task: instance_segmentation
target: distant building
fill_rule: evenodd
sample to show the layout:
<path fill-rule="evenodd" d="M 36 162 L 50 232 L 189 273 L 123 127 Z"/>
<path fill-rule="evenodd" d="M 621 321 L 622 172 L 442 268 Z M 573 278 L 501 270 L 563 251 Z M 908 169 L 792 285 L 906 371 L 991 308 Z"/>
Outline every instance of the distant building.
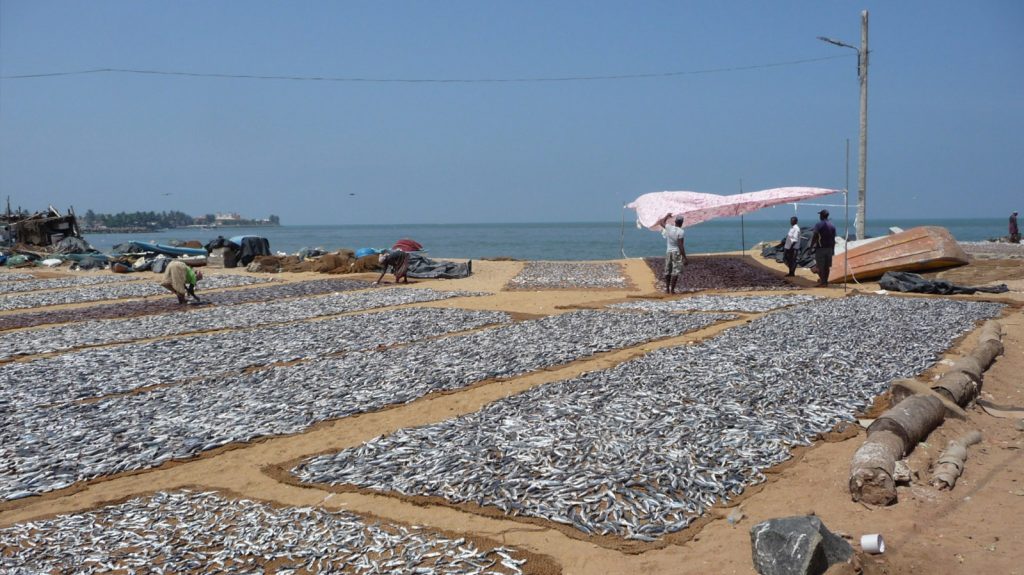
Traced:
<path fill-rule="evenodd" d="M 194 225 L 204 227 L 233 227 L 256 226 L 276 226 L 280 225 L 280 220 L 279 216 L 271 214 L 268 218 L 250 219 L 244 217 L 238 213 L 230 212 L 226 213 L 212 213 L 193 217 Z"/>

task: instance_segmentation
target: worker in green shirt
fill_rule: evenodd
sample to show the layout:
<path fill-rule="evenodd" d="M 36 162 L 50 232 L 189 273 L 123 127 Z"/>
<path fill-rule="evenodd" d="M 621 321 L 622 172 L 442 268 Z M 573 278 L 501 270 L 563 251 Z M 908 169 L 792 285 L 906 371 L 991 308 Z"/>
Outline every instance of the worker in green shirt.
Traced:
<path fill-rule="evenodd" d="M 168 265 L 164 273 L 164 278 L 161 285 L 174 293 L 177 297 L 180 304 L 186 304 L 186 296 L 191 296 L 197 302 L 201 302 L 194 290 L 197 282 L 203 278 L 202 272 L 194 269 L 183 262 L 177 261 L 172 261 Z"/>

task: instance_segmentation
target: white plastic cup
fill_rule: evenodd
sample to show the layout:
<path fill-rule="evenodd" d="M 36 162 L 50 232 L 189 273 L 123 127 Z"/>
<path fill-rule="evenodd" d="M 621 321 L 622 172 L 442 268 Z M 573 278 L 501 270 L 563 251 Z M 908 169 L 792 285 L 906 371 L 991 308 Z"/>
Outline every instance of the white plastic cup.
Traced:
<path fill-rule="evenodd" d="M 885 552 L 885 542 L 880 534 L 866 534 L 861 536 L 860 542 L 862 550 L 868 553 L 875 554 L 881 554 Z"/>

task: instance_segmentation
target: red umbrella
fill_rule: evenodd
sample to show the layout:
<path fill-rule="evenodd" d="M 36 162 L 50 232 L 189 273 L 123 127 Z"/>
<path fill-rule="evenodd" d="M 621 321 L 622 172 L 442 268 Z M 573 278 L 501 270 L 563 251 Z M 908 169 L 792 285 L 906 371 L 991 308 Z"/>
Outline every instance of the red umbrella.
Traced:
<path fill-rule="evenodd" d="M 399 250 L 407 252 L 421 251 L 424 247 L 413 239 L 404 238 L 397 241 L 392 247 L 393 250 Z"/>

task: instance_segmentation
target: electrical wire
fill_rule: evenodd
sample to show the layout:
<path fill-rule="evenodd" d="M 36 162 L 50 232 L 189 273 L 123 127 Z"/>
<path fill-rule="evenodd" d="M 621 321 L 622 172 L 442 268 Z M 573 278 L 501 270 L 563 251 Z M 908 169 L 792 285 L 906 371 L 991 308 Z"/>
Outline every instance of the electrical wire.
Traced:
<path fill-rule="evenodd" d="M 671 72 L 639 74 L 574 76 L 554 77 L 491 78 L 464 78 L 438 79 L 309 76 L 287 75 L 266 75 L 223 73 L 209 73 L 168 70 L 157 70 L 118 68 L 102 68 L 74 71 L 68 71 L 0 76 L 4 80 L 12 80 L 66 76 L 104 74 L 152 75 L 203 78 L 297 81 L 341 82 L 360 83 L 425 83 L 448 84 L 495 83 L 532 83 L 629 80 L 666 78 L 695 75 L 735 72 L 800 65 L 851 57 L 847 54 L 824 57 L 742 66 Z"/>

